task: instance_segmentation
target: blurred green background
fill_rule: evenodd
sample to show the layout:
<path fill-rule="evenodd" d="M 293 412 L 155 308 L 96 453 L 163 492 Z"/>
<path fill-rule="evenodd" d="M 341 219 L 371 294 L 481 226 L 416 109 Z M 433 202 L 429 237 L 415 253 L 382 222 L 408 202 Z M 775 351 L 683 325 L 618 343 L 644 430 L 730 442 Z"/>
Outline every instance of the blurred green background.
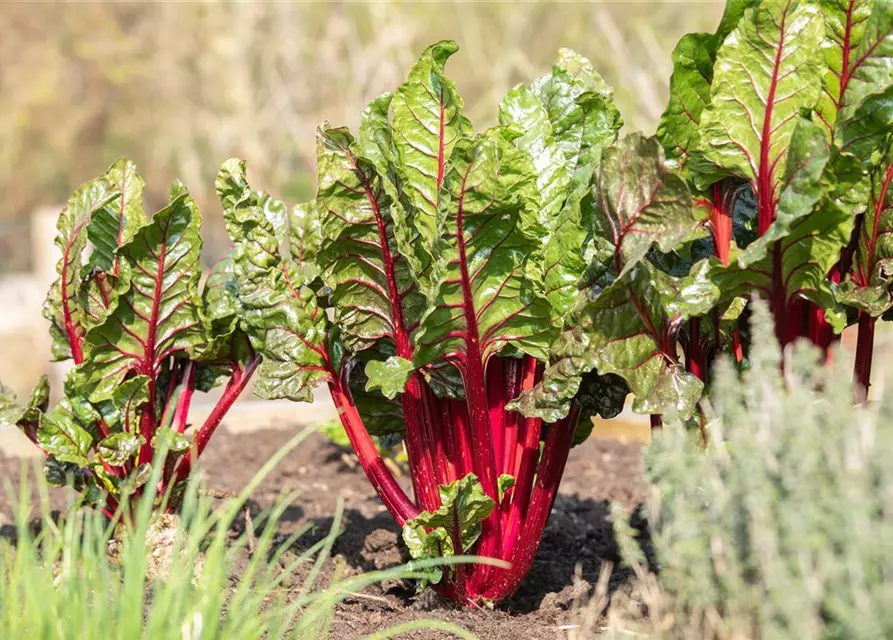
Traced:
<path fill-rule="evenodd" d="M 0 11 L 0 273 L 30 269 L 29 216 L 39 206 L 58 205 L 82 182 L 101 173 L 117 157 L 124 154 L 136 162 L 147 183 L 147 203 L 153 210 L 162 204 L 172 178 L 179 177 L 188 185 L 205 213 L 206 256 L 218 255 L 227 245 L 213 189 L 215 169 L 229 156 L 246 158 L 253 184 L 293 201 L 313 197 L 314 129 L 323 120 L 354 127 L 366 102 L 401 83 L 417 55 L 429 44 L 449 37 L 461 46 L 447 68 L 465 100 L 467 114 L 479 128 L 494 123 L 500 97 L 515 84 L 546 72 L 559 47 L 570 47 L 589 57 L 615 90 L 627 131 L 653 132 L 666 99 L 672 48 L 684 32 L 714 29 L 723 10 L 723 2 L 456 2 L 154 3 L 142 2 L 2 3 Z"/>

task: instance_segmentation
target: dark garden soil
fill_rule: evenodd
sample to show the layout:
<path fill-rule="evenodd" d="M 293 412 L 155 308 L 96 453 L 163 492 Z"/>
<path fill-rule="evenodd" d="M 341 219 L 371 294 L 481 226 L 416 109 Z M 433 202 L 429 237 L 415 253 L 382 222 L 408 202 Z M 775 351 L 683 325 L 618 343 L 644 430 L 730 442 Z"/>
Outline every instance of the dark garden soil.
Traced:
<path fill-rule="evenodd" d="M 486 640 L 536 640 L 567 637 L 564 629 L 576 623 L 575 600 L 592 592 L 603 560 L 617 561 L 617 550 L 608 518 L 608 501 L 619 501 L 631 507 L 643 499 L 642 445 L 592 438 L 571 453 L 561 490 L 533 567 L 520 591 L 496 611 L 453 608 L 431 592 L 416 597 L 411 585 L 399 580 L 370 588 L 358 596 L 349 596 L 338 608 L 333 630 L 335 640 L 353 640 L 399 623 L 422 618 L 434 618 L 461 625 Z M 338 495 L 344 498 L 343 530 L 333 550 L 333 561 L 346 564 L 348 574 L 392 567 L 408 559 L 396 526 L 378 501 L 359 466 L 322 437 L 314 433 L 267 478 L 251 499 L 251 512 L 272 504 L 282 492 L 299 489 L 301 494 L 285 512 L 279 527 L 283 537 L 309 521 L 316 529 L 300 540 L 302 549 L 323 537 L 330 529 Z M 290 429 L 279 429 L 236 434 L 221 431 L 212 441 L 201 460 L 209 488 L 223 492 L 236 492 L 243 488 L 265 461 L 295 433 Z M 21 468 L 20 460 L 0 455 L 0 478 L 12 479 L 15 487 Z M 0 499 L 0 533 L 12 534 L 10 504 L 4 491 Z M 431 631 L 418 631 L 400 637 L 424 640 L 451 637 Z M 623 587 L 629 578 L 628 573 L 615 569 L 609 589 Z M 66 496 L 60 491 L 51 493 L 53 508 L 64 508 Z M 580 580 L 575 580 L 578 563 Z"/>

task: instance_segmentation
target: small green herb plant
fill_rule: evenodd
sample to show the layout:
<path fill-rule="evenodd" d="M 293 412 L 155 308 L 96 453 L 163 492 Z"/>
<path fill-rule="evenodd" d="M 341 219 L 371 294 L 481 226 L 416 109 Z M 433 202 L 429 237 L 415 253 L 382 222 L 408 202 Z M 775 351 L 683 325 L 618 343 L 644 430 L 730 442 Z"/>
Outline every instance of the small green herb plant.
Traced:
<path fill-rule="evenodd" d="M 844 362 L 822 368 L 823 353 L 802 339 L 793 346 L 785 370 L 768 303 L 753 310 L 751 369 L 742 376 L 727 357 L 719 362 L 708 419 L 710 438 L 706 452 L 677 425 L 657 434 L 647 455 L 646 472 L 652 488 L 645 508 L 659 576 L 648 577 L 644 555 L 620 509 L 612 509 L 623 558 L 644 578 L 641 592 L 650 612 L 645 628 L 667 638 L 842 638 L 863 639 L 889 637 L 893 632 L 893 621 L 888 604 L 893 596 L 893 473 L 888 462 L 893 451 L 893 405 L 887 396 L 874 406 L 853 408 L 853 386 L 836 382 L 847 374 Z M 628 630 L 633 622 L 617 611 L 618 623 Z"/>

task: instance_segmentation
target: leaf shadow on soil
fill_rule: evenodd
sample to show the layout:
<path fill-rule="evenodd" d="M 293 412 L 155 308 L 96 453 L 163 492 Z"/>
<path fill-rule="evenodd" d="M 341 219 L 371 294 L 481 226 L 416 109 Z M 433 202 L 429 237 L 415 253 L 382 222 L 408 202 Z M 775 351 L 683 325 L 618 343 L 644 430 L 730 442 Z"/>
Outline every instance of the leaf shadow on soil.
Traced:
<path fill-rule="evenodd" d="M 575 598 L 592 596 L 604 560 L 615 564 L 609 585 L 609 595 L 629 581 L 632 573 L 619 565 L 620 558 L 609 516 L 609 503 L 603 500 L 583 499 L 573 495 L 559 495 L 530 572 L 517 593 L 502 605 L 503 610 L 516 614 L 527 614 L 547 607 L 570 608 Z M 400 529 L 386 511 L 370 517 L 355 509 L 347 509 L 344 514 L 341 531 L 332 552 L 339 557 L 355 572 L 367 572 L 391 567 L 411 560 L 400 538 Z M 413 586 L 400 580 L 383 585 L 383 591 L 400 599 L 405 606 L 413 606 L 418 598 Z M 331 528 L 333 520 L 330 516 L 312 519 L 315 531 L 302 541 L 301 546 L 311 544 L 325 535 Z M 433 594 L 423 599 L 423 609 L 432 609 L 451 605 Z M 646 528 L 637 508 L 631 521 L 648 546 Z"/>

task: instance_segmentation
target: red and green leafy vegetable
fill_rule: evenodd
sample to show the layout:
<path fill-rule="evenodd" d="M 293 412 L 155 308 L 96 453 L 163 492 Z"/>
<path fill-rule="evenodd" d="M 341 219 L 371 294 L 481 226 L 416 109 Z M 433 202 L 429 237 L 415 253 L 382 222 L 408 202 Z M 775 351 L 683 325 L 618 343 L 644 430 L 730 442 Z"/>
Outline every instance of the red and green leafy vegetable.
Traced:
<path fill-rule="evenodd" d="M 671 102 L 658 130 L 662 141 L 697 194 L 697 206 L 706 207 L 716 256 L 700 267 L 699 286 L 714 290 L 710 303 L 721 306 L 756 292 L 770 302 L 779 340 L 784 345 L 804 336 L 826 350 L 857 312 L 860 327 L 855 379 L 864 391 L 869 386 L 874 319 L 890 307 L 884 264 L 883 232 L 890 136 L 893 127 L 890 100 L 893 77 L 893 7 L 887 2 L 851 1 L 813 3 L 793 2 L 730 3 L 726 16 L 739 14 L 737 26 L 726 32 L 727 20 L 715 38 L 700 34 L 685 36 L 676 50 Z M 729 234 L 729 227 L 747 228 L 745 233 Z M 713 351 L 721 350 L 723 341 L 716 339 Z"/>
<path fill-rule="evenodd" d="M 477 134 L 462 113 L 462 100 L 442 69 L 456 46 L 444 41 L 428 49 L 396 92 L 376 98 L 364 113 L 358 134 L 324 124 L 318 130 L 318 191 L 316 200 L 281 216 L 266 195 L 250 191 L 240 162 L 226 163 L 217 181 L 235 248 L 235 269 L 252 345 L 264 357 L 257 387 L 266 397 L 306 399 L 315 384 L 327 384 L 361 464 L 387 507 L 404 529 L 404 537 L 415 557 L 474 553 L 510 561 L 509 571 L 484 565 L 455 568 L 431 578 L 444 595 L 461 603 L 502 600 L 516 590 L 529 568 L 547 520 L 570 448 L 589 434 L 593 415 L 612 417 L 621 410 L 628 392 L 625 372 L 644 410 L 658 412 L 669 405 L 691 414 L 702 383 L 666 357 L 682 315 L 674 306 L 674 282 L 651 283 L 655 274 L 645 258 L 652 246 L 670 250 L 699 227 L 687 183 L 668 169 L 658 142 L 635 135 L 613 146 L 621 123 L 609 89 L 587 60 L 563 50 L 549 75 L 511 90 L 499 108 L 499 125 Z M 596 323 L 612 322 L 614 334 L 596 342 L 584 334 L 577 340 L 561 335 L 581 327 L 567 315 L 577 303 L 582 278 L 607 291 L 588 313 Z M 396 431 L 404 436 L 416 499 L 406 495 L 383 463 L 370 437 Z M 574 370 L 552 384 L 543 371 L 566 366 Z M 533 396 L 545 384 L 554 397 Z"/>
<path fill-rule="evenodd" d="M 18 426 L 46 456 L 45 471 L 51 485 L 72 484 L 111 515 L 125 495 L 135 504 L 155 465 L 163 464 L 158 496 L 173 491 L 172 507 L 198 456 L 260 361 L 241 327 L 231 256 L 223 256 L 201 287 L 201 217 L 194 202 L 180 183 L 173 184 L 168 205 L 149 218 L 142 208 L 143 183 L 132 163 L 119 159 L 105 175 L 84 185 L 73 195 L 58 219 L 56 243 L 62 256 L 45 307 L 45 316 L 50 319 L 54 358 L 73 361 L 60 401 L 50 409 L 48 381 L 44 376 L 23 408 L 7 389 L 0 396 L 0 422 Z M 193 392 L 206 391 L 225 382 L 224 392 L 190 442 L 186 435 Z"/>

